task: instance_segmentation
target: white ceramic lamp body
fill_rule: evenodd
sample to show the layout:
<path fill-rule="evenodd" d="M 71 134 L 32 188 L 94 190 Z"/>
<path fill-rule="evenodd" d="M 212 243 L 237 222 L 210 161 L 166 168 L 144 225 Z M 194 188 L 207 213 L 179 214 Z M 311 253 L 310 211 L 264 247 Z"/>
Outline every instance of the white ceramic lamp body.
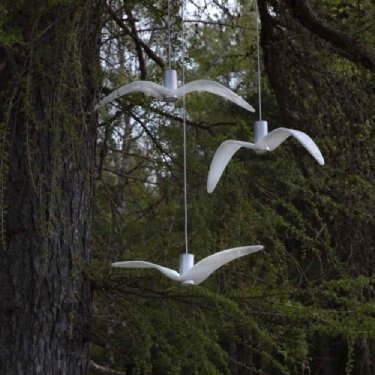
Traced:
<path fill-rule="evenodd" d="M 189 253 L 182 253 L 184 254 L 180 254 L 180 275 L 182 276 L 186 274 L 194 265 L 194 255 Z M 194 285 L 194 281 L 192 280 L 185 280 L 180 282 L 184 285 Z"/>
<path fill-rule="evenodd" d="M 151 268 L 156 269 L 167 277 L 184 285 L 198 285 L 208 278 L 211 274 L 224 265 L 238 258 L 245 256 L 263 249 L 263 246 L 259 245 L 255 245 L 251 246 L 245 246 L 224 250 L 209 256 L 203 259 L 194 265 L 194 258 L 193 254 L 186 253 L 180 255 L 180 273 L 174 270 L 150 262 L 142 261 L 133 261 L 117 262 L 112 264 L 113 267 L 126 268 Z"/>
<path fill-rule="evenodd" d="M 260 121 L 256 121 L 254 125 L 254 133 L 255 143 L 258 143 L 262 138 L 268 134 L 268 125 L 267 121 L 259 120 Z"/>
<path fill-rule="evenodd" d="M 251 112 L 255 112 L 254 108 L 241 97 L 223 85 L 217 82 L 203 79 L 190 82 L 178 88 L 177 85 L 177 71 L 170 69 L 164 70 L 163 79 L 163 86 L 150 81 L 136 81 L 125 85 L 113 91 L 112 93 L 101 99 L 94 109 L 97 110 L 118 98 L 132 93 L 139 92 L 150 95 L 159 100 L 167 102 L 174 102 L 183 96 L 192 92 L 206 92 L 214 94 L 232 102 L 237 105 Z"/>
<path fill-rule="evenodd" d="M 179 99 L 177 95 L 172 93 L 176 91 L 177 89 L 177 70 L 167 69 L 163 71 L 163 86 L 169 90 L 173 91 L 172 92 L 170 96 L 165 96 L 165 101 L 170 102 L 175 102 Z"/>
<path fill-rule="evenodd" d="M 257 153 L 264 153 L 268 151 L 273 151 L 279 146 L 288 138 L 292 136 L 299 141 L 302 145 L 320 165 L 324 165 L 324 159 L 322 154 L 315 142 L 306 134 L 297 130 L 285 128 L 278 128 L 268 133 L 268 125 L 266 121 L 257 121 L 254 126 L 255 143 L 246 142 L 234 140 L 228 140 L 222 143 L 216 151 L 210 166 L 207 182 L 207 189 L 208 193 L 213 192 L 220 178 L 233 155 L 242 147 L 253 150 Z"/>

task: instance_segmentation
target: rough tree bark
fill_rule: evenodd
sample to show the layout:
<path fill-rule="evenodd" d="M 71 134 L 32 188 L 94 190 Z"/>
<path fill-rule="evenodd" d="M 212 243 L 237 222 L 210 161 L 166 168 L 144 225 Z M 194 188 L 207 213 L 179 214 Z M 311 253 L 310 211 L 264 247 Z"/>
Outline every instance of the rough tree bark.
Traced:
<path fill-rule="evenodd" d="M 90 260 L 90 234 L 94 180 L 96 120 L 92 110 L 96 92 L 99 60 L 98 41 L 100 30 L 100 0 L 78 1 L 42 1 L 36 2 L 6 2 L 7 19 L 2 33 L 11 35 L 7 42 L 0 43 L 1 68 L 0 77 L 1 169 L 3 190 L 1 211 L 2 227 L 0 274 L 0 374 L 19 374 L 87 374 L 89 359 L 92 293 L 90 283 L 83 270 Z"/>

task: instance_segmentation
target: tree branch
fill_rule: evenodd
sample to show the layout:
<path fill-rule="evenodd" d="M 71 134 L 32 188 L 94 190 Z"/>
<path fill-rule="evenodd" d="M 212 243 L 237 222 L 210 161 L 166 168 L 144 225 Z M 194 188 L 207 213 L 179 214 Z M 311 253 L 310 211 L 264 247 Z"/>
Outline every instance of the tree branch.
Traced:
<path fill-rule="evenodd" d="M 360 65 L 368 70 L 375 71 L 375 52 L 361 43 L 351 36 L 341 31 L 333 29 L 326 24 L 325 21 L 316 16 L 313 12 L 310 5 L 309 0 L 287 0 L 287 3 L 295 18 L 299 20 L 302 25 L 311 32 L 330 43 L 339 49 L 344 56 L 353 62 Z"/>
<path fill-rule="evenodd" d="M 212 128 L 216 127 L 225 126 L 232 126 L 236 124 L 235 122 L 230 122 L 228 121 L 213 123 L 197 122 L 186 119 L 186 124 L 195 128 L 202 129 L 207 131 L 211 134 L 213 134 Z M 175 115 L 171 113 L 160 110 L 156 108 L 152 108 L 152 111 L 157 114 L 178 122 L 183 124 L 183 118 Z"/>
<path fill-rule="evenodd" d="M 132 117 L 139 123 L 139 124 L 144 130 L 146 134 L 147 134 L 161 154 L 164 160 L 165 156 L 167 156 L 173 163 L 177 165 L 181 168 L 181 164 L 179 163 L 165 150 L 163 148 L 156 139 L 150 131 L 146 126 L 140 117 L 132 111 L 131 112 Z M 165 164 L 167 168 L 173 177 L 174 177 L 174 173 L 167 162 Z"/>
<path fill-rule="evenodd" d="M 125 23 L 123 19 L 118 16 L 117 15 L 113 9 L 108 5 L 105 7 L 112 18 L 124 32 L 130 36 L 136 44 L 137 45 L 141 46 L 147 55 L 158 65 L 159 65 L 163 70 L 165 65 L 163 60 L 157 55 L 152 50 L 144 41 L 139 38 L 137 34 L 134 33 Z"/>
<path fill-rule="evenodd" d="M 133 40 L 135 41 L 135 47 L 137 52 L 141 77 L 139 77 L 143 80 L 147 80 L 147 73 L 146 66 L 141 45 L 136 40 L 140 40 L 137 30 L 135 21 L 133 15 L 131 11 L 125 8 L 125 13 L 128 17 L 129 22 L 132 33 L 134 36 Z"/>

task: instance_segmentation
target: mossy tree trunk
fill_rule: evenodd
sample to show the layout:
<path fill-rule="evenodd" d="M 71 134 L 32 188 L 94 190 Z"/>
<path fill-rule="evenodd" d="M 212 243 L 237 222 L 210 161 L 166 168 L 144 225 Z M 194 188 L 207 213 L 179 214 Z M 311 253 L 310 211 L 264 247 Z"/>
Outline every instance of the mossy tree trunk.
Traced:
<path fill-rule="evenodd" d="M 90 283 L 84 271 L 91 259 L 90 236 L 94 183 L 96 119 L 92 109 L 96 92 L 99 60 L 98 41 L 100 30 L 100 0 L 78 1 L 43 1 L 36 2 L 6 2 L 0 10 L 4 14 L 0 39 L 1 70 L 0 74 L 1 168 L 1 199 L 0 326 L 0 374 L 86 374 L 88 369 L 90 338 L 92 296 Z"/>

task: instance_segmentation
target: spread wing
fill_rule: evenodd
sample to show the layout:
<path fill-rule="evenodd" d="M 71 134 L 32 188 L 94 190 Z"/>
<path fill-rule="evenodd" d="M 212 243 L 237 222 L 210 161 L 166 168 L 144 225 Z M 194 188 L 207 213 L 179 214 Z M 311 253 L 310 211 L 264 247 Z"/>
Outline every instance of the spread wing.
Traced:
<path fill-rule="evenodd" d="M 181 276 L 181 280 L 184 281 L 193 280 L 195 285 L 199 284 L 207 278 L 215 271 L 224 265 L 236 259 L 241 257 L 258 251 L 264 248 L 260 245 L 256 245 L 254 246 L 250 246 L 238 247 L 221 251 L 205 258 L 200 261 L 196 264 L 188 271 L 183 275 Z"/>
<path fill-rule="evenodd" d="M 109 95 L 105 97 L 96 105 L 94 109 L 96 110 L 100 108 L 106 104 L 113 101 L 118 98 L 122 96 L 136 92 L 140 92 L 154 97 L 161 100 L 166 96 L 174 94 L 172 91 L 162 86 L 150 81 L 136 81 L 125 85 L 119 88 L 114 91 Z"/>
<path fill-rule="evenodd" d="M 239 148 L 244 147 L 252 149 L 256 149 L 256 146 L 252 143 L 233 140 L 227 140 L 221 144 L 215 153 L 211 163 L 207 181 L 207 189 L 208 193 L 213 192 L 219 180 L 227 165 L 231 159 L 234 154 Z"/>
<path fill-rule="evenodd" d="M 156 269 L 162 273 L 169 278 L 175 281 L 180 281 L 180 274 L 176 271 L 150 262 L 142 261 L 123 261 L 125 262 L 120 262 L 112 263 L 112 267 L 127 268 L 152 268 Z"/>
<path fill-rule="evenodd" d="M 292 136 L 296 138 L 315 159 L 320 165 L 324 165 L 324 159 L 318 147 L 312 139 L 306 133 L 296 130 L 285 128 L 279 128 L 272 131 L 262 138 L 256 145 L 257 146 L 263 149 L 268 147 L 270 151 L 274 150 L 283 142 L 289 137 Z"/>
<path fill-rule="evenodd" d="M 254 108 L 241 97 L 235 93 L 231 90 L 219 83 L 214 81 L 201 79 L 193 81 L 182 86 L 177 89 L 177 95 L 180 97 L 186 94 L 196 91 L 197 92 L 208 92 L 222 97 L 234 103 L 251 112 L 255 112 Z"/>

